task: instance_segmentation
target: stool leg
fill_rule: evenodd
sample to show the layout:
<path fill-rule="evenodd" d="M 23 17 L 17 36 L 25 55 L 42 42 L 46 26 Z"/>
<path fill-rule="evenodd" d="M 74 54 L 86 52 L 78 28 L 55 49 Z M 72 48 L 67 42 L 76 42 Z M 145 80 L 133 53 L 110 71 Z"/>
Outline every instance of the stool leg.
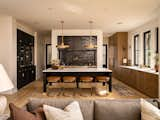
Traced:
<path fill-rule="evenodd" d="M 65 96 L 64 92 L 65 90 L 65 88 L 63 85 L 62 90 L 62 95 Z M 64 85 L 64 83 L 62 84 Z"/>
<path fill-rule="evenodd" d="M 60 87 L 59 90 L 59 94 L 56 96 L 60 96 L 62 91 L 62 88 L 60 83 L 59 82 Z"/>
<path fill-rule="evenodd" d="M 102 85 L 105 86 L 105 82 L 102 82 Z"/>
<path fill-rule="evenodd" d="M 93 88 L 91 86 L 91 97 L 93 93 Z"/>
<path fill-rule="evenodd" d="M 76 96 L 76 87 L 74 87 L 73 92 L 74 90 L 73 96 Z M 76 84 L 76 83 L 75 82 L 75 84 Z M 78 88 L 77 87 L 77 89 L 78 89 Z"/>
<path fill-rule="evenodd" d="M 51 86 L 52 84 L 50 81 L 49 85 Z"/>

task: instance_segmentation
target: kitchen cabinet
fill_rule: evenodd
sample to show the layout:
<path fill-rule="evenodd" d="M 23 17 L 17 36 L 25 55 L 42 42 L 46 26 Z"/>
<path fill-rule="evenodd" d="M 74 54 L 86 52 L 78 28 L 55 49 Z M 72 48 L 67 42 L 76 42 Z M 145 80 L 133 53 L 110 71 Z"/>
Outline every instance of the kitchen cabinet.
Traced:
<path fill-rule="evenodd" d="M 109 70 L 110 68 L 113 72 L 113 76 L 119 79 L 120 75 L 121 77 L 120 70 L 121 72 L 120 65 L 122 65 L 122 62 L 123 58 L 128 58 L 128 33 L 126 32 L 119 32 L 117 33 L 116 33 L 110 37 L 109 38 L 109 56 L 108 54 L 109 58 Z"/>
<path fill-rule="evenodd" d="M 131 87 L 132 87 L 144 94 L 150 97 L 154 98 L 158 98 L 158 81 L 159 77 L 158 79 L 158 74 L 150 73 L 143 71 L 136 70 L 128 68 L 120 67 L 121 71 L 119 72 L 121 75 L 119 79 L 120 80 Z"/>

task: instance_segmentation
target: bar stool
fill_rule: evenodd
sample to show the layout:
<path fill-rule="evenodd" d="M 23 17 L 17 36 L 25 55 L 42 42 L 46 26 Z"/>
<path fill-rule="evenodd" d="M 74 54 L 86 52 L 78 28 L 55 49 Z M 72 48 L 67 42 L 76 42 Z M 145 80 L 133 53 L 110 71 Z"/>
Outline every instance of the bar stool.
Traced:
<path fill-rule="evenodd" d="M 94 79 L 93 77 L 89 76 L 84 76 L 80 77 L 80 82 L 85 83 L 92 83 Z M 91 97 L 92 95 L 92 91 L 93 93 L 92 85 L 91 87 Z"/>
<path fill-rule="evenodd" d="M 76 83 L 76 77 L 74 76 L 64 76 L 63 79 L 63 83 Z M 75 90 L 73 90 L 73 93 L 75 97 Z M 64 91 L 64 88 L 63 89 Z"/>
<path fill-rule="evenodd" d="M 96 80 L 97 82 L 101 82 L 104 87 L 105 83 L 107 83 L 108 82 L 110 78 L 106 76 L 96 76 Z"/>
<path fill-rule="evenodd" d="M 53 84 L 51 83 L 60 83 L 61 81 L 61 77 L 59 76 L 51 76 L 47 77 L 47 80 L 50 86 Z M 60 92 L 58 93 L 60 96 L 61 91 L 60 89 Z"/>
<path fill-rule="evenodd" d="M 48 78 L 47 76 L 47 80 L 50 86 L 51 85 L 53 84 L 51 83 L 56 83 L 61 81 L 61 77 L 59 76 L 49 76 Z"/>

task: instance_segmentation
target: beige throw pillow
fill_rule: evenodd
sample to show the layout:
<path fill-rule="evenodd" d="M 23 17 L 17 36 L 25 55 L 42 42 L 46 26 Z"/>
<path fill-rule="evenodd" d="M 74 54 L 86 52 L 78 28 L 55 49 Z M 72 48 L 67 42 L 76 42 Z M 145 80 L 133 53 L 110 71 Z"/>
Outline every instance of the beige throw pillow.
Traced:
<path fill-rule="evenodd" d="M 80 108 L 79 103 L 76 101 L 75 101 L 71 103 L 67 106 L 66 106 L 64 110 L 58 108 L 52 107 L 54 106 L 43 105 L 43 107 L 47 120 L 83 120 L 83 118 Z"/>
<path fill-rule="evenodd" d="M 150 103 L 143 99 L 141 99 L 141 119 L 144 120 L 160 120 L 160 110 L 156 107 L 154 106 Z"/>

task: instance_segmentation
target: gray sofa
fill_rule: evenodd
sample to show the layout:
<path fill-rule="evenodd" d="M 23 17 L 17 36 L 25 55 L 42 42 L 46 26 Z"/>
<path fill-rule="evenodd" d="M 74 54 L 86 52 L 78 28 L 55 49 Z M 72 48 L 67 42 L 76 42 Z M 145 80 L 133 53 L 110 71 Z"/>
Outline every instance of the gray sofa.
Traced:
<path fill-rule="evenodd" d="M 103 100 L 91 99 L 93 100 L 83 99 L 75 99 L 79 102 L 84 119 L 85 120 L 141 120 L 141 116 L 140 101 L 139 99 L 130 99 L 116 100 L 118 99 L 113 100 L 107 99 Z M 71 102 L 75 100 L 71 99 L 45 99 L 31 98 L 26 105 L 26 109 L 29 111 L 31 111 L 44 104 L 45 104 L 57 107 L 62 109 Z M 150 102 L 156 106 L 157 106 L 157 103 L 153 103 L 153 100 L 147 100 Z"/>

